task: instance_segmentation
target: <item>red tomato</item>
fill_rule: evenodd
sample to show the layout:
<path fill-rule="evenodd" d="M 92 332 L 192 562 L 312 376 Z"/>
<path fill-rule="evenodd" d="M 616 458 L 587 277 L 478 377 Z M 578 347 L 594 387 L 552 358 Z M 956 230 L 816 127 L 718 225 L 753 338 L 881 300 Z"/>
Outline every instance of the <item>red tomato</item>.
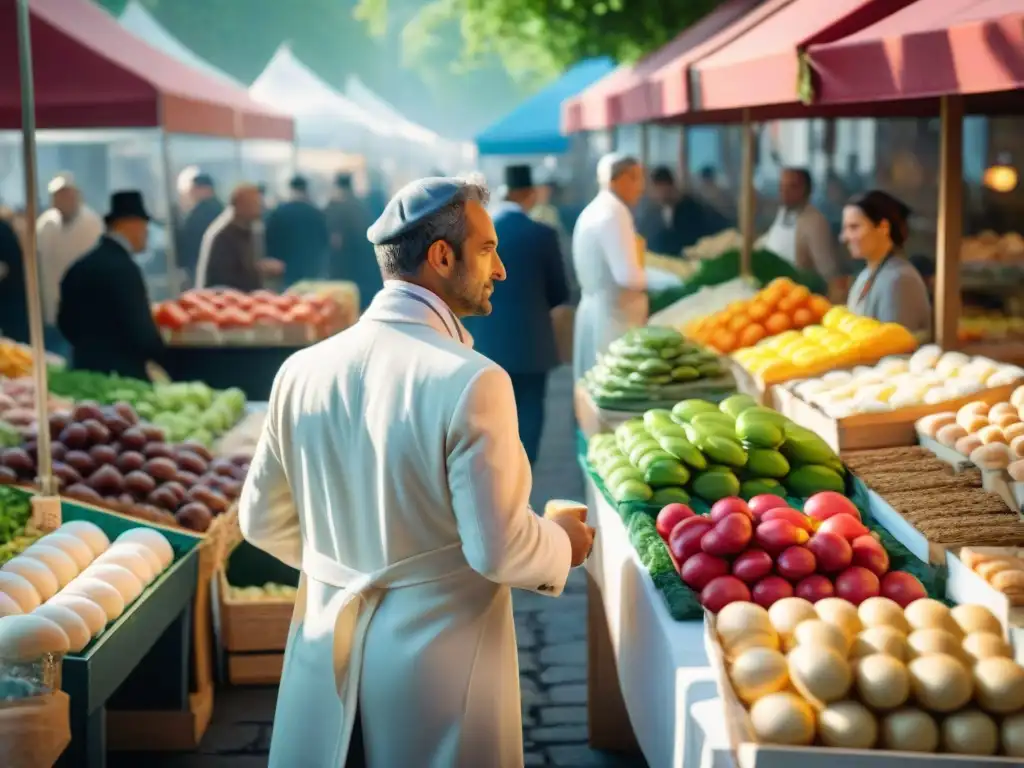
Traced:
<path fill-rule="evenodd" d="M 284 313 L 276 307 L 266 304 L 255 304 L 252 309 L 252 314 L 256 322 L 264 324 L 280 324 L 284 322 Z"/>
<path fill-rule="evenodd" d="M 260 289 L 252 292 L 248 295 L 256 302 L 266 302 L 277 298 L 277 295 L 267 290 Z"/>
<path fill-rule="evenodd" d="M 297 304 L 285 313 L 285 321 L 290 323 L 311 324 L 317 322 L 317 317 L 316 313 L 309 305 L 303 304 Z"/>
<path fill-rule="evenodd" d="M 252 314 L 236 307 L 229 306 L 218 313 L 217 320 L 218 326 L 222 328 L 242 328 L 249 327 L 254 323 L 254 318 Z"/>
<path fill-rule="evenodd" d="M 178 330 L 189 323 L 191 319 L 188 313 L 175 302 L 165 302 L 155 306 L 153 314 L 154 320 L 158 326 L 174 330 Z"/>
<path fill-rule="evenodd" d="M 192 307 L 197 305 L 208 306 L 210 294 L 206 291 L 196 290 L 190 290 L 185 292 L 179 297 L 178 302 L 181 306 L 187 310 Z"/>
<path fill-rule="evenodd" d="M 218 310 L 206 301 L 194 302 L 189 306 L 185 306 L 185 310 L 192 322 L 197 323 L 215 323 Z"/>

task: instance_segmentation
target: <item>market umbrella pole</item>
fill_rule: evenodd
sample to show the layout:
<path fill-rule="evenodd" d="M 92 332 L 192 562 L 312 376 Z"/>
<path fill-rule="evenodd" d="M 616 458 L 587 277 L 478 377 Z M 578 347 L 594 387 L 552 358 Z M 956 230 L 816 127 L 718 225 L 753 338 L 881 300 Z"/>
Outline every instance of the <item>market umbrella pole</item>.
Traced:
<path fill-rule="evenodd" d="M 48 388 L 35 223 L 37 219 L 37 181 L 34 94 L 30 32 L 30 14 L 29 0 L 17 0 L 17 26 L 22 112 L 22 139 L 25 186 L 26 218 L 25 250 L 23 254 L 28 304 L 30 337 L 33 356 L 33 374 L 36 398 L 38 473 L 37 479 L 43 498 L 33 501 L 33 522 L 44 529 L 59 525 L 60 508 L 58 499 L 54 498 L 58 490 L 52 471 L 51 438 L 49 429 Z"/>

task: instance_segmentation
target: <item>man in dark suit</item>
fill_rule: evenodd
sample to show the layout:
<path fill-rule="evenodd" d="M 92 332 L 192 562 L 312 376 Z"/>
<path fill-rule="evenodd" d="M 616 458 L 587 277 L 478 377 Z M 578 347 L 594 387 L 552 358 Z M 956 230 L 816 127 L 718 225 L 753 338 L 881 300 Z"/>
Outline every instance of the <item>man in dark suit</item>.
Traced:
<path fill-rule="evenodd" d="M 361 311 L 366 309 L 375 295 L 383 286 L 383 279 L 372 247 L 366 239 L 366 230 L 374 219 L 364 202 L 355 196 L 353 189 L 353 180 L 350 174 L 343 172 L 336 176 L 331 198 L 324 209 L 330 241 L 330 279 L 352 281 L 359 289 Z"/>
<path fill-rule="evenodd" d="M 637 216 L 637 232 L 645 238 L 648 250 L 653 253 L 672 256 L 682 255 L 683 249 L 696 243 L 700 238 L 718 233 L 730 226 L 729 221 L 711 206 L 694 196 L 680 192 L 675 183 L 672 171 L 662 165 L 653 170 L 649 187 L 649 197 L 640 204 Z"/>
<path fill-rule="evenodd" d="M 0 335 L 25 343 L 29 342 L 28 306 L 22 250 L 17 236 L 11 225 L 0 217 Z"/>
<path fill-rule="evenodd" d="M 307 181 L 303 176 L 294 176 L 290 182 L 291 199 L 278 205 L 267 217 L 265 233 L 266 255 L 283 263 L 285 267 L 284 282 L 285 287 L 303 280 L 326 280 L 328 276 L 329 239 L 325 214 L 310 202 Z"/>
<path fill-rule="evenodd" d="M 536 198 L 530 166 L 510 166 L 505 171 L 506 199 L 495 206 L 492 214 L 501 254 L 507 270 L 507 279 L 495 292 L 492 298 L 493 311 L 489 316 L 468 318 L 463 321 L 474 338 L 474 348 L 503 367 L 511 377 L 518 415 L 520 436 L 531 464 L 537 460 L 544 420 L 544 405 L 548 373 L 560 364 L 551 313 L 554 308 L 569 301 L 569 291 L 557 234 L 551 227 L 534 221 L 527 215 Z"/>
<path fill-rule="evenodd" d="M 144 252 L 147 245 L 149 218 L 140 192 L 122 191 L 112 194 L 110 211 L 105 218 L 107 229 L 94 249 L 78 260 L 66 273 L 61 283 L 57 323 L 59 329 L 72 347 L 73 368 L 147 379 L 147 362 L 162 363 L 165 350 L 162 339 L 152 316 L 147 290 L 141 270 L 132 258 L 132 254 Z"/>
<path fill-rule="evenodd" d="M 177 241 L 177 266 L 185 271 L 190 285 L 195 283 L 197 267 L 204 235 L 212 224 L 224 210 L 224 206 L 216 194 L 212 177 L 195 168 L 191 168 L 182 173 L 186 177 L 179 180 L 184 215 Z"/>

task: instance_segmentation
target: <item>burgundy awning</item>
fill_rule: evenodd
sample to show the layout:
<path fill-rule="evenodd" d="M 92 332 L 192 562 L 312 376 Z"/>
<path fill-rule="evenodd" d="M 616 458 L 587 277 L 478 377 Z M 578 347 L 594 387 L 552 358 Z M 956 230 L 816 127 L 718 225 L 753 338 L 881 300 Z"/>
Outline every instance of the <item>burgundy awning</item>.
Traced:
<path fill-rule="evenodd" d="M 611 119 L 607 95 L 613 92 L 620 82 L 624 82 L 630 77 L 632 65 L 622 65 L 574 97 L 565 100 L 562 104 L 561 132 L 566 135 L 579 132 L 605 129 L 611 125 Z"/>

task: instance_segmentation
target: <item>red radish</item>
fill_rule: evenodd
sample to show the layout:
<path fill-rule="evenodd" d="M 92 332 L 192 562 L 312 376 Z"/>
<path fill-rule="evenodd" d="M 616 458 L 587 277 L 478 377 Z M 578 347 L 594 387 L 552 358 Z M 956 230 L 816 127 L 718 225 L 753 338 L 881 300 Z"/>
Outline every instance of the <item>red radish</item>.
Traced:
<path fill-rule="evenodd" d="M 880 592 L 880 583 L 878 577 L 868 569 L 858 566 L 851 566 L 838 575 L 835 581 L 835 590 L 836 596 L 846 600 L 854 605 L 858 605 L 868 598 L 879 596 Z"/>
<path fill-rule="evenodd" d="M 852 501 L 840 493 L 829 491 L 822 491 L 808 498 L 804 505 L 804 513 L 815 520 L 824 521 L 838 514 L 848 514 L 861 521 L 860 511 Z"/>
<path fill-rule="evenodd" d="M 881 543 L 870 535 L 855 538 L 852 543 L 852 564 L 866 568 L 881 577 L 888 571 L 890 562 L 888 554 Z"/>
<path fill-rule="evenodd" d="M 709 519 L 695 516 L 681 521 L 674 527 L 669 537 L 669 549 L 674 558 L 681 563 L 701 550 L 701 538 L 713 525 Z"/>
<path fill-rule="evenodd" d="M 752 497 L 748 503 L 748 506 L 754 516 L 755 520 L 759 520 L 764 513 L 771 509 L 787 507 L 789 503 L 783 498 L 773 494 L 763 494 Z"/>
<path fill-rule="evenodd" d="M 891 599 L 903 608 L 918 599 L 927 597 L 927 592 L 919 580 L 912 574 L 900 571 L 891 571 L 881 578 L 880 595 Z"/>
<path fill-rule="evenodd" d="M 825 576 L 818 574 L 814 574 L 802 580 L 795 585 L 794 594 L 798 597 L 805 599 L 812 603 L 833 596 L 835 592 L 832 582 Z"/>
<path fill-rule="evenodd" d="M 829 532 L 838 534 L 848 541 L 851 541 L 861 536 L 869 534 L 869 530 L 856 518 L 851 515 L 844 513 L 840 513 L 832 516 L 825 520 L 818 528 L 818 532 Z"/>
<path fill-rule="evenodd" d="M 714 503 L 710 509 L 710 516 L 713 522 L 717 522 L 725 516 L 735 513 L 741 513 L 753 521 L 754 517 L 747 503 L 743 499 L 736 497 L 726 497 Z"/>
<path fill-rule="evenodd" d="M 725 559 L 712 556 L 702 552 L 699 552 L 687 559 L 680 569 L 680 576 L 685 583 L 693 589 L 699 591 L 703 589 L 709 582 L 718 577 L 727 575 L 729 571 L 729 563 Z"/>
<path fill-rule="evenodd" d="M 719 556 L 735 555 L 744 551 L 750 542 L 753 532 L 751 518 L 741 512 L 736 512 L 721 517 L 710 530 L 701 539 L 701 549 L 706 553 Z"/>
<path fill-rule="evenodd" d="M 678 523 L 685 519 L 691 518 L 696 515 L 691 508 L 686 505 L 679 503 L 673 503 L 665 506 L 659 513 L 656 520 L 656 529 L 663 540 L 667 540 L 671 532 Z"/>
<path fill-rule="evenodd" d="M 813 532 L 813 527 L 810 519 L 798 511 L 788 507 L 782 507 L 769 510 L 762 515 L 760 519 L 762 522 L 771 520 L 780 519 L 786 520 L 810 533 Z"/>
<path fill-rule="evenodd" d="M 790 581 L 796 582 L 814 573 L 817 566 L 814 554 L 804 546 L 791 546 L 784 550 L 777 556 L 775 564 L 778 572 L 781 576 Z"/>
<path fill-rule="evenodd" d="M 794 590 L 791 584 L 780 576 L 770 575 L 760 580 L 751 590 L 752 601 L 767 609 L 778 600 L 793 596 Z"/>
<path fill-rule="evenodd" d="M 737 556 L 732 565 L 732 574 L 747 584 L 752 584 L 771 573 L 773 566 L 772 558 L 766 552 L 756 549 L 750 549 Z"/>
<path fill-rule="evenodd" d="M 716 578 L 709 582 L 701 592 L 700 598 L 702 605 L 708 610 L 715 614 L 731 602 L 749 602 L 751 598 L 750 591 L 743 582 L 732 576 L 725 575 Z"/>
<path fill-rule="evenodd" d="M 837 533 L 819 530 L 809 541 L 807 546 L 817 559 L 818 569 L 825 573 L 830 573 L 842 571 L 851 565 L 853 553 L 850 543 Z"/>
<path fill-rule="evenodd" d="M 775 554 L 790 546 L 806 543 L 809 537 L 807 532 L 786 520 L 779 519 L 762 522 L 757 526 L 754 537 L 759 545 L 770 554 Z"/>

